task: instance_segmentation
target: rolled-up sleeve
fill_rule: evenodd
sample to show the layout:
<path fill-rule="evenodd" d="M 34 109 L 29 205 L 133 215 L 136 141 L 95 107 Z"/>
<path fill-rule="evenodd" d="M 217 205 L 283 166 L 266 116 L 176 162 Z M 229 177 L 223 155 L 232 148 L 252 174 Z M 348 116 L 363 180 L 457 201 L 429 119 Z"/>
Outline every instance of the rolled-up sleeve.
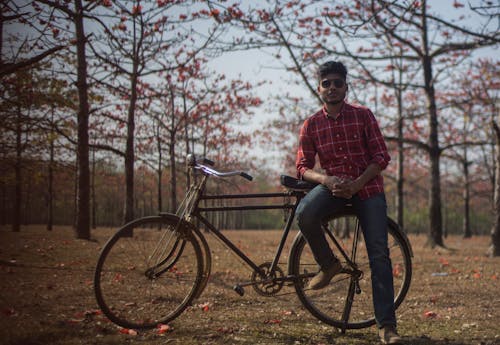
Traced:
<path fill-rule="evenodd" d="M 302 126 L 300 131 L 298 148 L 296 158 L 297 178 L 302 179 L 305 172 L 310 169 L 313 169 L 315 164 L 316 148 L 313 140 L 309 133 L 309 122 L 307 119 Z"/>
<path fill-rule="evenodd" d="M 368 125 L 366 128 L 366 134 L 368 145 L 368 150 L 370 158 L 369 164 L 375 163 L 379 165 L 382 170 L 386 168 L 391 159 L 388 153 L 387 147 L 381 131 L 376 119 L 372 112 L 368 110 L 368 119 L 369 117 Z"/>

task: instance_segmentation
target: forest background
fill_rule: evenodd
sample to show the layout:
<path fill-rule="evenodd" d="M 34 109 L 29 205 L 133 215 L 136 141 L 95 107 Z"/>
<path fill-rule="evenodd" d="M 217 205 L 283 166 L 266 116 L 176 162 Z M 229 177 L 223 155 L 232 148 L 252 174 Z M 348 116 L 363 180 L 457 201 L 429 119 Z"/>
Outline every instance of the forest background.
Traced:
<path fill-rule="evenodd" d="M 492 243 L 499 240 L 495 224 L 498 157 L 494 124 L 499 114 L 499 4 L 493 1 L 215 1 L 159 0 L 154 1 L 6 0 L 1 5 L 0 116 L 0 223 L 18 231 L 26 224 L 47 224 L 48 231 L 56 224 L 73 224 L 76 237 L 90 239 L 92 227 L 117 226 L 140 216 L 175 211 L 186 190 L 185 157 L 190 153 L 215 160 L 218 170 L 243 170 L 254 176 L 255 180 L 212 181 L 211 190 L 218 193 L 279 191 L 279 174 L 295 175 L 294 158 L 301 121 L 320 107 L 314 72 L 318 65 L 330 59 L 343 61 L 349 69 L 349 100 L 368 106 L 374 111 L 387 141 L 393 161 L 384 173 L 390 214 L 408 233 L 426 233 L 432 245 L 443 245 L 447 234 L 460 233 L 467 237 L 492 233 Z M 261 213 L 217 215 L 213 221 L 224 229 L 279 229 L 283 217 L 280 212 L 268 211 Z"/>

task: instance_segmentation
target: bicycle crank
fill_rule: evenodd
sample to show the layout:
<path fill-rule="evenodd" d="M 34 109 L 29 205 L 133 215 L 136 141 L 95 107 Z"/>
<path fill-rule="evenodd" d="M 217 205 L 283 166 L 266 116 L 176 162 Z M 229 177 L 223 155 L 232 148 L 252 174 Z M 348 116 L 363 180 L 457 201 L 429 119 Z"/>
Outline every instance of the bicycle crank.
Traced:
<path fill-rule="evenodd" d="M 259 266 L 260 271 L 254 271 L 252 274 L 251 281 L 234 285 L 233 289 L 238 295 L 243 296 L 245 292 L 244 287 L 251 285 L 258 294 L 267 297 L 273 296 L 277 294 L 282 288 L 287 278 L 284 277 L 284 273 L 280 267 L 276 267 L 273 272 L 270 271 L 272 263 L 266 262 Z"/>

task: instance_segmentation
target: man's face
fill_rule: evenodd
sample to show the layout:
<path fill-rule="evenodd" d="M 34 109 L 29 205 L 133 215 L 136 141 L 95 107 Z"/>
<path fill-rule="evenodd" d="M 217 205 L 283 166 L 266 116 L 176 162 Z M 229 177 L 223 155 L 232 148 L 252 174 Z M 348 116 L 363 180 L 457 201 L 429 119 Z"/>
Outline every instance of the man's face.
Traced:
<path fill-rule="evenodd" d="M 337 104 L 342 102 L 345 98 L 347 90 L 347 86 L 346 82 L 341 75 L 337 74 L 329 74 L 320 79 L 318 89 L 320 96 L 324 103 L 333 104 Z"/>

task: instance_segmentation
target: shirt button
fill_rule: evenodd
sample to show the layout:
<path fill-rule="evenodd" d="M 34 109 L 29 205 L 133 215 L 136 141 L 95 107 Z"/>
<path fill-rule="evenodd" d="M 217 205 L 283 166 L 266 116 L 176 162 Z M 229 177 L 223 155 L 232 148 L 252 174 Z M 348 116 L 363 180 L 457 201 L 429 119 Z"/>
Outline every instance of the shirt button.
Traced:
<path fill-rule="evenodd" d="M 344 156 L 344 159 L 347 159 L 347 156 Z"/>

